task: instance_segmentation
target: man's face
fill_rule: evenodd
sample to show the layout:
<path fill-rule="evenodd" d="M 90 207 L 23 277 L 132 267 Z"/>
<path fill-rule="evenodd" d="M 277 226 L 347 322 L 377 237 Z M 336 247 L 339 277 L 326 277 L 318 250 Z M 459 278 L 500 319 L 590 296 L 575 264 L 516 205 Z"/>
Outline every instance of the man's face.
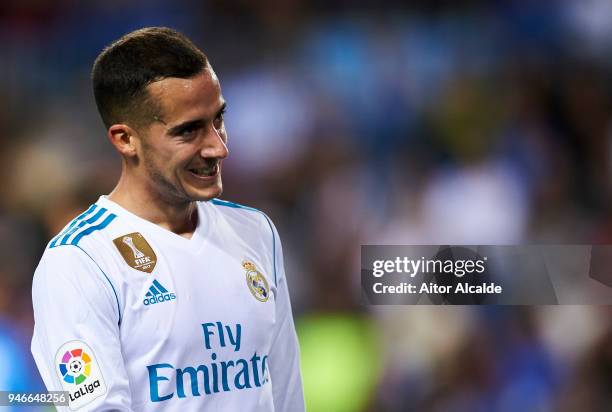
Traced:
<path fill-rule="evenodd" d="M 223 120 L 225 105 L 218 79 L 212 69 L 208 67 L 199 74 L 189 79 L 167 78 L 149 85 L 148 91 L 152 99 L 158 102 L 162 113 L 150 126 L 148 131 L 140 140 L 138 155 L 142 162 L 137 166 L 150 191 L 172 204 L 209 200 L 220 195 L 222 191 L 221 170 L 222 160 L 228 156 L 227 137 Z"/>

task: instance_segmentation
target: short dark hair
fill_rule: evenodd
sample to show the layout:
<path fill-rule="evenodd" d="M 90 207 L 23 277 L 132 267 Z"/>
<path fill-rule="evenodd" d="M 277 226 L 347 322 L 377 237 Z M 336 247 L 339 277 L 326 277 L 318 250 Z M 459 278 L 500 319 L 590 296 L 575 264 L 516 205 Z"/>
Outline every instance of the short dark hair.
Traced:
<path fill-rule="evenodd" d="M 208 64 L 207 56 L 185 36 L 177 31 L 166 27 L 148 27 L 128 33 L 105 48 L 96 58 L 92 71 L 92 80 L 95 99 L 100 114 L 107 129 L 114 124 L 124 122 L 135 128 L 147 126 L 155 117 L 161 115 L 159 105 L 147 92 L 146 87 L 151 83 L 168 77 L 191 78 L 206 68 Z"/>

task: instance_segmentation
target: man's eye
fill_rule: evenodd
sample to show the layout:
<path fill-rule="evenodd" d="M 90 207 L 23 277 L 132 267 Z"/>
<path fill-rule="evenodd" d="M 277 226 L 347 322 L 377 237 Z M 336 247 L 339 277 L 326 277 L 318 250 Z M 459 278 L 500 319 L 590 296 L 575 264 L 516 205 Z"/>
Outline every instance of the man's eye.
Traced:
<path fill-rule="evenodd" d="M 180 134 L 181 137 L 186 138 L 190 138 L 194 137 L 197 132 L 197 128 L 192 126 L 190 126 L 181 130 L 179 134 Z"/>
<path fill-rule="evenodd" d="M 224 113 L 222 112 L 214 119 L 213 126 L 214 126 L 216 130 L 220 130 L 222 128 L 224 119 Z"/>

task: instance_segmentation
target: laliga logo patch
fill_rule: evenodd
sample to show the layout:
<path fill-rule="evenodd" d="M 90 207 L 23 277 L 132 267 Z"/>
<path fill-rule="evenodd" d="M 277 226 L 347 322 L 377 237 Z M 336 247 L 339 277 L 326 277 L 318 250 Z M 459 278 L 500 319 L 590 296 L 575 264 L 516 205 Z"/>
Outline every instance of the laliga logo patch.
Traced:
<path fill-rule="evenodd" d="M 246 280 L 248 288 L 256 299 L 262 302 L 266 302 L 268 300 L 270 291 L 268 283 L 264 276 L 259 272 L 254 264 L 248 260 L 244 260 L 242 263 L 243 268 L 246 270 Z"/>
<path fill-rule="evenodd" d="M 137 270 L 144 272 L 150 273 L 153 271 L 156 264 L 156 255 L 151 247 L 142 235 L 138 232 L 123 235 L 113 240 L 113 242 L 128 265 Z"/>
<path fill-rule="evenodd" d="M 106 386 L 99 367 L 91 349 L 87 344 L 81 341 L 75 340 L 66 343 L 59 348 L 56 355 L 56 359 L 57 371 L 62 384 L 63 390 L 68 392 L 69 402 L 69 409 L 76 410 L 90 403 L 95 399 L 106 393 Z"/>

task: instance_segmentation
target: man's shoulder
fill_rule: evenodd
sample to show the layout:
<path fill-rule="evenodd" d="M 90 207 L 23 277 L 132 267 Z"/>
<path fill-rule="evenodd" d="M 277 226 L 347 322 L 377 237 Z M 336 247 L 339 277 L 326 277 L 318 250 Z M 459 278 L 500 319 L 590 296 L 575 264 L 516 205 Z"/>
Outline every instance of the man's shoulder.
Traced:
<path fill-rule="evenodd" d="M 38 288 L 43 290 L 53 285 L 60 287 L 67 282 L 77 283 L 90 286 L 94 288 L 100 285 L 99 280 L 101 279 L 104 285 L 110 285 L 109 296 L 116 295 L 115 286 L 113 286 L 114 273 L 108 270 L 110 261 L 108 251 L 108 240 L 110 233 L 118 219 L 117 213 L 99 200 L 71 220 L 62 230 L 51 239 L 41 257 L 34 274 L 33 289 Z M 89 289 L 83 285 L 80 289 Z"/>
<path fill-rule="evenodd" d="M 66 246 L 75 246 L 78 248 L 83 248 L 84 239 L 90 239 L 95 238 L 97 233 L 101 233 L 109 228 L 116 219 L 118 215 L 99 202 L 96 202 L 74 218 L 58 233 L 49 241 L 46 250 L 50 250 Z"/>
<path fill-rule="evenodd" d="M 213 199 L 205 203 L 214 210 L 215 220 L 215 234 L 223 239 L 228 240 L 236 244 L 243 245 L 251 252 L 258 251 L 261 264 L 270 274 L 274 274 L 273 280 L 275 286 L 277 282 L 277 255 L 282 253 L 277 231 L 271 219 L 263 212 L 255 208 L 219 199 Z"/>
<path fill-rule="evenodd" d="M 248 231 L 253 231 L 268 237 L 274 231 L 274 226 L 270 218 L 261 210 L 248 206 L 225 200 L 215 198 L 205 203 L 214 210 L 218 217 L 236 230 L 241 232 Z"/>
<path fill-rule="evenodd" d="M 270 221 L 269 217 L 262 211 L 252 207 L 229 201 L 214 198 L 207 202 L 205 202 L 224 216 L 230 216 L 234 218 L 239 218 L 246 222 L 254 222 L 259 223 L 263 221 Z"/>

